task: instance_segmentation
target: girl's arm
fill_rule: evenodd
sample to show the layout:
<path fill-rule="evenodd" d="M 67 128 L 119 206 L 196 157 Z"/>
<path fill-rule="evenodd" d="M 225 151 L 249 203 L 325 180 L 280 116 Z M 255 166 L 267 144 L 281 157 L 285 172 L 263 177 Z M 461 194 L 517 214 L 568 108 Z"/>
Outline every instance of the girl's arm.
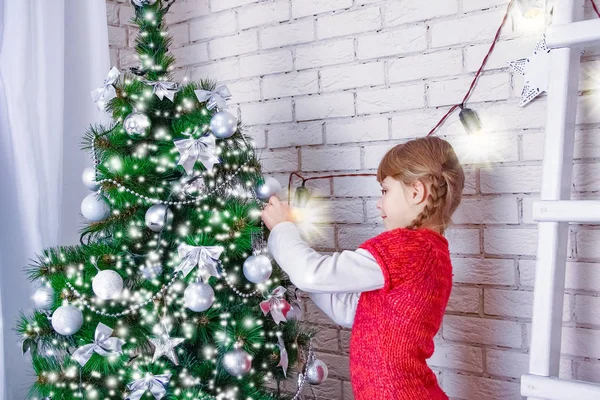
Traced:
<path fill-rule="evenodd" d="M 301 237 L 299 229 L 291 222 L 280 222 L 272 229 L 268 241 L 268 250 L 280 266 L 288 275 L 293 283 L 301 290 L 311 293 L 330 293 L 353 294 L 356 298 L 356 304 L 360 292 L 376 290 L 384 287 L 384 277 L 381 269 L 371 254 L 362 248 L 352 251 L 337 252 L 332 255 L 321 255 L 310 247 Z"/>
<path fill-rule="evenodd" d="M 353 323 L 354 318 L 360 295 L 360 293 L 344 293 L 340 294 L 318 293 L 308 293 L 313 302 L 328 316 L 337 324 L 347 328 L 351 328 Z"/>

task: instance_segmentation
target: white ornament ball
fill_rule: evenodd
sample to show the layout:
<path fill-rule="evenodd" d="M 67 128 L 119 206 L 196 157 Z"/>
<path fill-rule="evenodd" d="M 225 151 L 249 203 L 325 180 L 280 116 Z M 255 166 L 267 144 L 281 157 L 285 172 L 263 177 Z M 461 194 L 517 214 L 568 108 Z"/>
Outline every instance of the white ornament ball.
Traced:
<path fill-rule="evenodd" d="M 213 289 L 210 285 L 203 283 L 192 283 L 184 290 L 184 305 L 189 309 L 196 312 L 202 312 L 207 310 L 211 307 L 215 300 L 215 294 Z"/>
<path fill-rule="evenodd" d="M 97 191 L 99 188 L 99 184 L 96 183 L 96 172 L 94 167 L 87 167 L 83 170 L 82 175 L 82 181 L 85 187 L 92 191 Z"/>
<path fill-rule="evenodd" d="M 149 117 L 142 113 L 137 112 L 133 112 L 126 117 L 123 123 L 124 128 L 128 135 L 132 137 L 141 137 L 146 135 L 151 125 L 151 121 Z"/>
<path fill-rule="evenodd" d="M 157 0 L 132 0 L 135 5 L 139 7 L 141 7 L 147 5 L 151 5 L 155 4 Z"/>
<path fill-rule="evenodd" d="M 271 262 L 267 256 L 263 255 L 253 255 L 246 259 L 243 265 L 243 272 L 246 279 L 253 283 L 264 283 L 270 278 L 272 271 L 272 266 Z"/>
<path fill-rule="evenodd" d="M 222 363 L 224 368 L 230 375 L 235 376 L 243 376 L 247 374 L 252 367 L 252 358 L 247 352 L 242 349 L 234 349 L 224 354 Z"/>
<path fill-rule="evenodd" d="M 93 279 L 92 284 L 92 288 L 97 297 L 103 300 L 109 300 L 114 299 L 119 296 L 119 295 L 123 289 L 123 279 L 118 273 L 112 270 L 102 270 Z"/>
<path fill-rule="evenodd" d="M 58 333 L 62 335 L 73 335 L 80 329 L 83 323 L 83 314 L 77 307 L 70 305 L 64 305 L 55 310 L 55 311 L 52 315 L 52 328 Z"/>
<path fill-rule="evenodd" d="M 110 208 L 108 204 L 103 196 L 97 193 L 92 193 L 87 196 L 83 199 L 81 206 L 81 212 L 84 217 L 88 220 L 94 222 L 98 222 L 103 220 L 107 218 L 110 214 Z"/>
<path fill-rule="evenodd" d="M 312 385 L 318 385 L 322 383 L 327 379 L 328 373 L 328 369 L 326 364 L 322 361 L 318 359 L 315 359 L 308 364 L 305 376 L 307 381 Z"/>
<path fill-rule="evenodd" d="M 38 309 L 51 309 L 54 299 L 54 290 L 50 287 L 45 286 L 37 289 L 33 296 L 34 303 Z"/>
<path fill-rule="evenodd" d="M 237 129 L 237 121 L 234 115 L 226 111 L 220 111 L 215 113 L 211 119 L 210 125 L 210 129 L 214 135 L 218 138 L 223 139 L 231 137 L 235 133 Z"/>
<path fill-rule="evenodd" d="M 282 188 L 280 183 L 274 178 L 270 177 L 266 177 L 263 184 L 256 187 L 256 193 L 258 198 L 264 202 L 268 202 L 271 196 L 276 196 L 278 197 L 281 192 Z"/>
<path fill-rule="evenodd" d="M 171 210 L 166 205 L 162 204 L 157 204 L 150 207 L 147 211 L 145 215 L 145 220 L 146 226 L 150 229 L 155 232 L 160 232 L 166 225 L 170 224 L 173 218 L 173 214 Z"/>

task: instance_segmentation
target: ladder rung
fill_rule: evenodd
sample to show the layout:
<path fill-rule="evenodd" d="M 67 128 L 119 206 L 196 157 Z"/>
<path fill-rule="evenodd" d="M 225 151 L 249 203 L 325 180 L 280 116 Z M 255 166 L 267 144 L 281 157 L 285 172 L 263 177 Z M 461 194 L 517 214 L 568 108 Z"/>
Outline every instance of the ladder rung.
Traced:
<path fill-rule="evenodd" d="M 533 207 L 533 220 L 540 222 L 569 222 L 596 223 L 600 223 L 600 201 L 596 200 L 564 200 L 562 201 L 542 201 L 534 202 Z"/>
<path fill-rule="evenodd" d="M 547 29 L 546 39 L 546 43 L 549 48 L 574 47 L 578 48 L 600 43 L 600 19 L 593 19 L 566 24 L 549 26 Z"/>
<path fill-rule="evenodd" d="M 527 397 L 537 398 L 549 400 L 596 400 L 600 399 L 600 385 L 581 381 L 566 380 L 553 377 L 547 377 L 527 374 L 521 376 L 521 395 Z"/>

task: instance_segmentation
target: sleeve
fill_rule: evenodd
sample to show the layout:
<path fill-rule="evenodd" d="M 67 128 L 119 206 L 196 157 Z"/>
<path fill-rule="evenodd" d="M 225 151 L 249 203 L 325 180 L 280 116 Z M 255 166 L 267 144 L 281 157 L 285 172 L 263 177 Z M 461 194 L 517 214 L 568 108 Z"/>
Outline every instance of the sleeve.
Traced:
<path fill-rule="evenodd" d="M 318 307 L 337 324 L 351 329 L 358 304 L 360 293 L 342 293 L 338 294 L 322 293 L 309 293 L 310 297 L 317 307 Z"/>
<path fill-rule="evenodd" d="M 384 277 L 381 269 L 371 254 L 366 249 L 359 249 L 352 251 L 337 252 L 330 256 L 320 254 L 314 250 L 302 239 L 299 229 L 291 222 L 284 222 L 276 225 L 271 231 L 268 241 L 268 250 L 279 265 L 288 275 L 293 283 L 301 290 L 311 293 L 357 293 L 379 289 L 384 286 Z"/>

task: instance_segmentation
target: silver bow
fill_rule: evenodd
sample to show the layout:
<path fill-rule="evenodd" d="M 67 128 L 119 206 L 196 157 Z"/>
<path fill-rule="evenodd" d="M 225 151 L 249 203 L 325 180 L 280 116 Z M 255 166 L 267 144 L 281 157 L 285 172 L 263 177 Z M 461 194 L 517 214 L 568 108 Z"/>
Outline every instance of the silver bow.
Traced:
<path fill-rule="evenodd" d="M 208 171 L 212 170 L 215 163 L 220 163 L 219 159 L 216 155 L 216 139 L 214 135 L 203 136 L 198 139 L 193 139 L 189 134 L 190 138 L 177 140 L 174 143 L 181 156 L 179 160 L 178 164 L 183 166 L 187 174 L 192 174 L 196 162 L 199 161 L 205 166 Z"/>
<path fill-rule="evenodd" d="M 273 290 L 270 298 L 260 303 L 260 307 L 264 315 L 267 315 L 270 311 L 274 321 L 278 326 L 280 322 L 287 322 L 287 314 L 290 309 L 289 303 L 284 299 L 284 295 L 286 291 L 285 287 L 279 286 Z"/>
<path fill-rule="evenodd" d="M 177 93 L 178 89 L 178 85 L 174 82 L 160 81 L 145 81 L 146 84 L 153 86 L 153 93 L 161 100 L 166 97 L 173 102 L 175 93 Z"/>
<path fill-rule="evenodd" d="M 169 381 L 172 374 L 152 375 L 151 374 L 143 378 L 136 380 L 128 384 L 127 387 L 131 392 L 125 400 L 139 400 L 144 395 L 147 390 L 149 390 L 156 400 L 160 400 L 165 396 L 166 392 L 165 386 Z"/>
<path fill-rule="evenodd" d="M 112 99 L 116 97 L 116 91 L 113 85 L 117 80 L 120 74 L 119 70 L 114 66 L 109 72 L 106 78 L 102 87 L 96 89 L 91 91 L 91 95 L 93 100 L 96 104 L 100 110 L 104 110 L 107 103 Z"/>
<path fill-rule="evenodd" d="M 278 365 L 276 366 L 281 366 L 283 370 L 284 376 L 287 377 L 287 371 L 289 362 L 288 357 L 288 355 L 282 336 L 279 336 L 278 341 L 278 346 L 280 350 L 280 360 Z"/>
<path fill-rule="evenodd" d="M 83 367 L 89 360 L 94 353 L 100 354 L 102 356 L 108 356 L 114 354 L 122 354 L 122 347 L 126 342 L 123 340 L 116 337 L 111 337 L 113 331 L 114 330 L 102 323 L 99 323 L 95 331 L 95 335 L 93 343 L 85 345 L 80 347 L 73 353 L 72 358 L 78 362 Z"/>
<path fill-rule="evenodd" d="M 194 91 L 198 99 L 201 103 L 208 101 L 207 107 L 208 111 L 216 107 L 215 106 L 219 109 L 226 109 L 226 99 L 230 98 L 231 94 L 229 90 L 226 85 L 218 85 L 214 91 L 202 90 L 202 89 Z"/>
<path fill-rule="evenodd" d="M 178 247 L 178 252 L 179 256 L 182 260 L 175 272 L 182 271 L 184 276 L 188 275 L 197 264 L 202 275 L 206 275 L 219 277 L 219 272 L 217 268 L 219 263 L 219 258 L 224 249 L 222 246 L 192 246 L 182 242 Z"/>

